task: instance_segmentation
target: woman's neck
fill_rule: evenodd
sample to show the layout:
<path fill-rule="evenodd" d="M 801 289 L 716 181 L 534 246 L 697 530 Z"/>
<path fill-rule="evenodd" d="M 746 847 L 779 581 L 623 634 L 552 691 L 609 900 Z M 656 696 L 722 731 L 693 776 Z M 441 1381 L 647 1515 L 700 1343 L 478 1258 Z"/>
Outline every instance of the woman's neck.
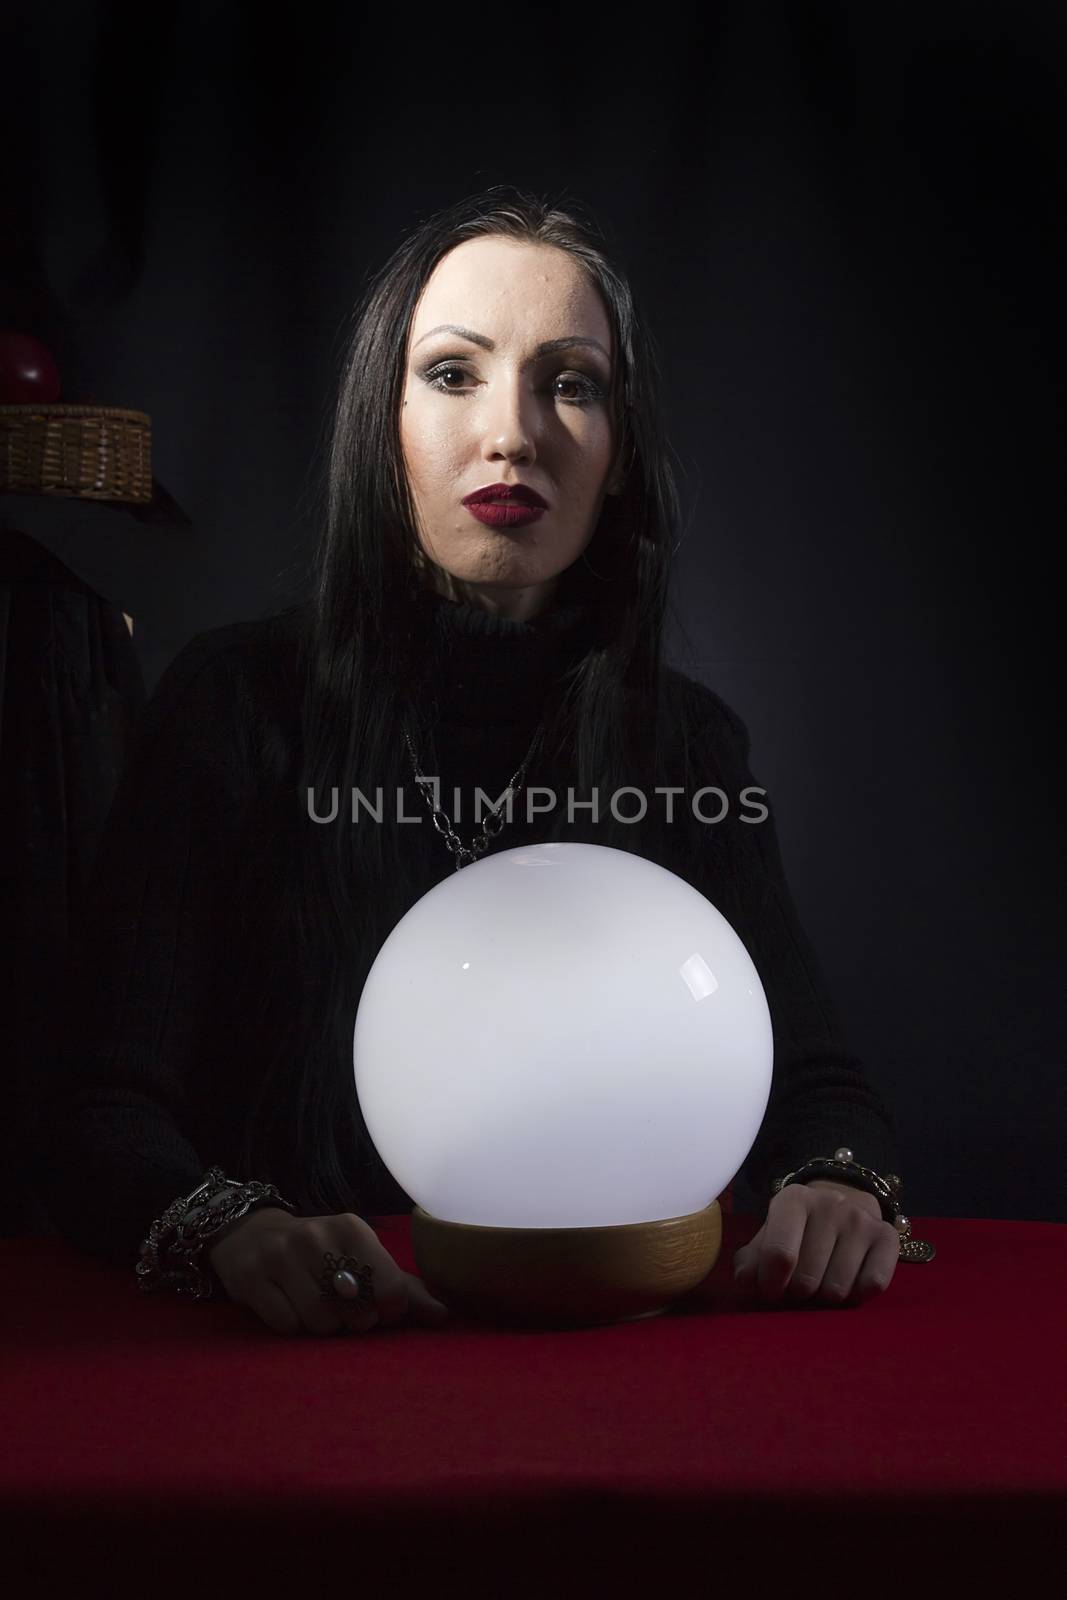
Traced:
<path fill-rule="evenodd" d="M 458 580 L 438 567 L 427 575 L 426 581 L 432 592 L 443 598 L 484 611 L 490 616 L 520 623 L 530 622 L 542 616 L 552 608 L 559 586 L 558 576 L 539 584 L 515 587 L 498 584 L 480 584 Z"/>

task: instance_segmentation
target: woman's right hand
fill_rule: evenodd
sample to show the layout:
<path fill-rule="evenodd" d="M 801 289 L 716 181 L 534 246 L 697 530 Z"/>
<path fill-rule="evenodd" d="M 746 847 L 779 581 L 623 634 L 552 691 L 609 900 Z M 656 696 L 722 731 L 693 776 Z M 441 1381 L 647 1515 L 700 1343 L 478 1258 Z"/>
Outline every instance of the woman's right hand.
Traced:
<path fill-rule="evenodd" d="M 204 1253 L 231 1301 L 248 1307 L 270 1328 L 279 1334 L 361 1332 L 408 1322 L 436 1328 L 448 1317 L 447 1308 L 432 1296 L 420 1279 L 401 1270 L 368 1224 L 353 1213 L 313 1217 L 296 1217 L 279 1207 L 260 1207 L 231 1223 Z M 373 1306 L 361 1307 L 353 1289 L 351 1298 L 321 1298 L 325 1253 L 354 1257 L 359 1267 L 372 1266 Z"/>

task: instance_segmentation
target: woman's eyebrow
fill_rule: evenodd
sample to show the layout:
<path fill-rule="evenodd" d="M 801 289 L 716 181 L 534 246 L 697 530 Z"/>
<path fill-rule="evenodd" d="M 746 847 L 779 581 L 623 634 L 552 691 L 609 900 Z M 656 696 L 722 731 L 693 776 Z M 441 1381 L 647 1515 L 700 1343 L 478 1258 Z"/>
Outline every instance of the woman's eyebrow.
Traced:
<path fill-rule="evenodd" d="M 567 336 L 540 343 L 536 348 L 535 355 L 539 356 L 551 353 L 575 345 L 587 346 L 598 350 L 606 359 L 610 360 L 608 353 L 600 342 L 593 338 L 581 336 Z M 461 326 L 452 324 L 441 324 L 421 336 L 415 343 L 414 348 L 436 333 L 449 332 L 465 338 L 490 351 L 495 350 L 495 342 L 486 336 Z"/>

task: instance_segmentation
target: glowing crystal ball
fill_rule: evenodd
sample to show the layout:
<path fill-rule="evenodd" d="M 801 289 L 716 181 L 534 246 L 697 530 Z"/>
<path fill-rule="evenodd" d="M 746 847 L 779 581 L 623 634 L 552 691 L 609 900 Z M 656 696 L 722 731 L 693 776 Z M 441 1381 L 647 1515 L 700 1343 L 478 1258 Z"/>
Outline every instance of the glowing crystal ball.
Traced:
<path fill-rule="evenodd" d="M 704 1209 L 723 1191 L 749 1154 L 765 1114 L 772 1079 L 772 1027 L 763 987 L 742 941 L 719 911 L 684 879 L 644 858 L 614 848 L 566 842 L 511 849 L 453 872 L 415 903 L 387 937 L 368 975 L 356 1016 L 353 1045 L 356 1091 L 369 1132 L 386 1166 L 418 1207 L 444 1221 L 518 1228 L 590 1227 L 667 1219 Z"/>

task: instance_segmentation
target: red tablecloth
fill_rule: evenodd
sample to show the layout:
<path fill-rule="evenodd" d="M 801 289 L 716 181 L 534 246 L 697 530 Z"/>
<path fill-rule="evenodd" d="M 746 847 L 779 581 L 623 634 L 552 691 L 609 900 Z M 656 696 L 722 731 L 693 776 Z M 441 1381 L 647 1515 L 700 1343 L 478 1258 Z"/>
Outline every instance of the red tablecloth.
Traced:
<path fill-rule="evenodd" d="M 705 1594 L 713 1581 L 792 1582 L 863 1596 L 942 1571 L 957 1589 L 1049 1559 L 1061 1564 L 1052 1530 L 1067 1507 L 1064 1413 L 1067 1226 L 1009 1221 L 913 1219 L 913 1232 L 938 1246 L 932 1264 L 899 1264 L 888 1292 L 861 1308 L 743 1306 L 736 1301 L 729 1258 L 757 1229 L 755 1217 L 725 1216 L 723 1253 L 705 1285 L 663 1316 L 599 1329 L 540 1332 L 491 1330 L 455 1315 L 438 1331 L 405 1326 L 362 1336 L 280 1338 L 240 1306 L 141 1296 L 133 1276 L 43 1236 L 2 1240 L 3 1568 L 22 1574 L 21 1594 L 45 1579 L 87 1581 L 96 1562 L 114 1590 L 134 1572 L 182 1573 L 192 1594 L 200 1556 L 216 1576 L 286 1586 L 342 1582 L 354 1592 L 406 1596 L 429 1580 L 492 1596 L 634 1593 L 657 1598 L 668 1580 Z M 408 1217 L 372 1219 L 383 1243 L 406 1270 L 414 1270 Z"/>

